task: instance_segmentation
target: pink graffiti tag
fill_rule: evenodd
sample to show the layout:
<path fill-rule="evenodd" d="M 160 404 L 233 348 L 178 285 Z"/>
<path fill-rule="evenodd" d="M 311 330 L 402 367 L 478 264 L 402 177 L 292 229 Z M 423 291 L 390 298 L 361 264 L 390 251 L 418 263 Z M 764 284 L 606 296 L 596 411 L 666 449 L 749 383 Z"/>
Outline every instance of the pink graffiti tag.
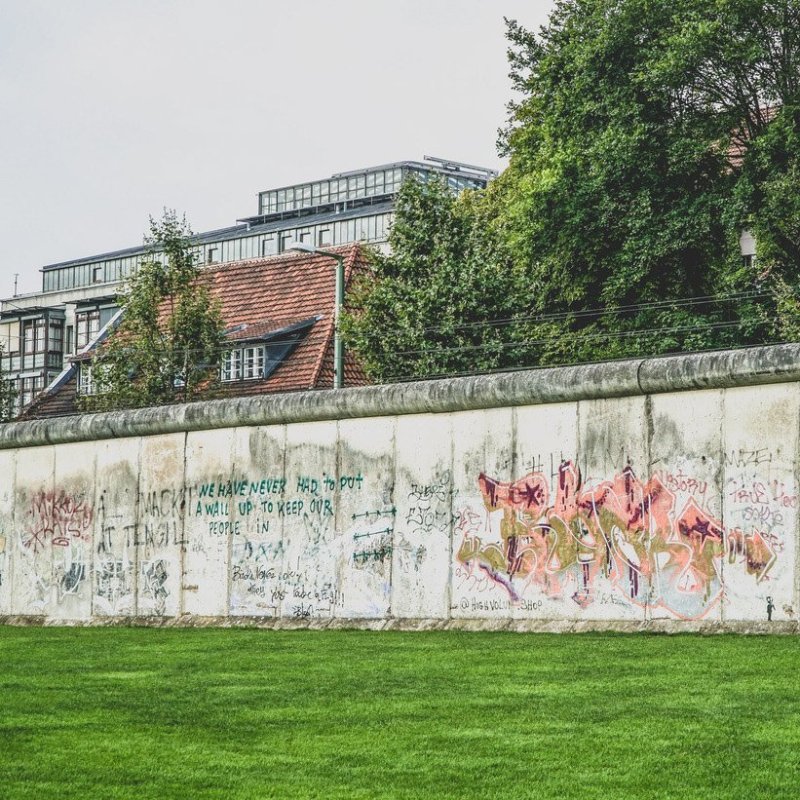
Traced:
<path fill-rule="evenodd" d="M 756 530 L 747 535 L 737 529 L 729 532 L 692 496 L 678 510 L 676 496 L 657 473 L 644 485 L 628 466 L 611 480 L 585 487 L 575 463 L 566 460 L 559 467 L 554 498 L 550 503 L 547 478 L 537 471 L 512 482 L 500 482 L 481 473 L 478 482 L 487 512 L 500 514 L 500 541 L 483 542 L 474 516 L 458 526 L 463 538 L 456 558 L 471 570 L 476 569 L 507 591 L 513 603 L 518 603 L 527 585 L 536 585 L 546 596 L 563 596 L 568 587 L 571 599 L 584 609 L 596 600 L 595 584 L 603 576 L 626 602 L 641 606 L 659 606 L 682 618 L 701 617 L 718 603 L 722 594 L 721 560 L 727 552 L 730 563 L 737 561 L 758 581 L 765 580 L 776 559 L 777 537 Z"/>
<path fill-rule="evenodd" d="M 65 547 L 74 541 L 89 541 L 90 536 L 89 531 L 93 518 L 93 511 L 83 498 L 59 490 L 55 492 L 40 491 L 32 498 L 26 521 L 22 539 L 23 546 L 37 553 L 48 544 L 57 547 Z"/>

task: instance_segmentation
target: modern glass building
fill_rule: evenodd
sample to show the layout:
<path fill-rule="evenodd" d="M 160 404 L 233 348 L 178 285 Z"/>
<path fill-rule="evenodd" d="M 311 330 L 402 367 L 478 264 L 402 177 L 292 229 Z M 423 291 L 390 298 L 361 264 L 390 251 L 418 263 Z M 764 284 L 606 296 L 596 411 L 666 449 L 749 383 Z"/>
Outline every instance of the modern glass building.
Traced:
<path fill-rule="evenodd" d="M 484 188 L 497 173 L 489 169 L 427 156 L 424 161 L 404 161 L 336 174 L 328 178 L 259 192 L 257 214 L 237 220 L 237 225 L 194 235 L 192 241 L 199 264 L 216 264 L 258 258 L 282 253 L 293 242 L 322 247 L 361 242 L 385 248 L 399 188 L 409 178 L 426 181 L 436 178 L 443 180 L 454 192 Z M 124 280 L 134 273 L 148 251 L 144 245 L 45 266 L 42 270 L 43 280 L 42 291 L 0 301 L 0 341 L 3 345 L 2 370 L 16 385 L 20 411 L 57 376 L 66 360 L 88 344 L 118 309 L 116 298 Z"/>

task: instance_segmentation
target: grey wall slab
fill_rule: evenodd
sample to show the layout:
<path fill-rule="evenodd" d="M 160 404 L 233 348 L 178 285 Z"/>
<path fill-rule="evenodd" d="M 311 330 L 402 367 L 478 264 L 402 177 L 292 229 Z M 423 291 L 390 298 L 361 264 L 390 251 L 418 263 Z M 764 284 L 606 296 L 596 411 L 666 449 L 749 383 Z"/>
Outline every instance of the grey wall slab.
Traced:
<path fill-rule="evenodd" d="M 48 617 L 68 620 L 89 619 L 92 615 L 92 601 L 94 581 L 93 568 L 95 545 L 96 510 L 94 506 L 96 481 L 95 466 L 96 443 L 82 442 L 55 447 L 54 492 L 52 507 L 52 569 L 51 588 Z"/>
<path fill-rule="evenodd" d="M 139 487 L 135 544 L 137 548 L 137 616 L 176 616 L 182 613 L 182 591 L 185 548 L 188 543 L 184 535 L 184 518 L 187 495 L 185 488 L 185 453 L 186 435 L 178 433 L 142 438 L 139 468 Z"/>
<path fill-rule="evenodd" d="M 524 502 L 519 515 L 529 535 L 520 564 L 520 601 L 513 606 L 512 616 L 518 620 L 569 620 L 574 614 L 573 585 L 577 566 L 578 542 L 570 532 L 577 512 L 576 495 L 580 487 L 577 481 L 578 445 L 578 403 L 565 403 L 545 406 L 524 407 L 515 410 L 516 445 L 514 455 L 514 477 L 517 487 L 517 503 Z"/>
<path fill-rule="evenodd" d="M 94 529 L 94 591 L 92 612 L 95 617 L 131 617 L 137 613 L 137 576 L 139 572 L 137 540 L 139 536 L 138 521 L 141 440 L 137 439 L 125 439 L 116 441 L 97 441 L 95 454 L 96 474 L 94 501 L 95 520 Z"/>
<path fill-rule="evenodd" d="M 725 528 L 723 518 L 723 435 L 724 399 L 722 390 L 654 396 L 651 410 L 650 481 L 651 512 L 647 516 L 649 524 L 651 587 L 651 618 L 721 620 L 725 595 L 724 562 Z"/>
<path fill-rule="evenodd" d="M 11 613 L 12 605 L 12 553 L 14 549 L 14 517 L 15 495 L 15 475 L 16 455 L 15 451 L 2 451 L 0 455 L 0 615 L 6 615 Z"/>
<path fill-rule="evenodd" d="M 578 508 L 563 537 L 574 541 L 575 557 L 571 584 L 564 589 L 576 606 L 572 613 L 577 619 L 645 621 L 653 588 L 648 569 L 648 548 L 643 534 L 647 521 L 642 517 L 649 461 L 649 411 L 647 398 L 630 398 L 590 400 L 578 403 L 579 448 L 578 471 L 573 477 L 565 476 L 564 481 L 574 480 L 580 486 L 576 491 Z"/>
<path fill-rule="evenodd" d="M 724 518 L 727 530 L 724 560 L 725 582 L 725 618 L 735 620 L 767 620 L 767 603 L 774 605 L 772 620 L 792 620 L 796 618 L 798 495 L 797 475 L 798 453 L 798 421 L 800 417 L 800 394 L 796 385 L 729 389 L 725 393 L 724 442 Z"/>
<path fill-rule="evenodd" d="M 288 481 L 286 475 L 286 426 L 236 428 L 233 437 L 233 473 L 248 482 L 247 497 L 239 500 L 232 511 L 234 528 L 231 537 L 231 568 L 229 576 L 229 611 L 232 616 L 280 617 L 284 589 L 281 578 L 286 551 L 283 528 L 285 515 L 280 513 L 280 504 L 285 502 L 288 495 Z M 239 502 L 245 503 L 240 511 Z"/>
<path fill-rule="evenodd" d="M 519 511 L 504 504 L 499 497 L 514 481 L 514 414 L 511 408 L 452 414 L 453 455 L 452 506 L 453 540 L 451 562 L 451 616 L 455 618 L 486 619 L 507 622 L 521 597 L 520 583 L 524 569 L 519 560 L 527 541 Z M 497 501 L 490 499 L 497 494 Z"/>
<path fill-rule="evenodd" d="M 0 427 L 0 617 L 83 623 L 146 618 L 156 625 L 189 621 L 283 625 L 460 626 L 499 629 L 652 628 L 670 630 L 699 626 L 793 631 L 798 627 L 800 418 L 800 347 L 661 360 L 662 372 L 650 361 L 359 390 L 87 416 L 70 424 Z"/>
<path fill-rule="evenodd" d="M 453 472 L 452 451 L 453 434 L 451 415 L 441 414 L 398 417 L 396 423 L 396 473 L 395 492 L 397 511 L 395 530 L 395 545 L 392 561 L 392 615 L 401 618 L 448 618 L 451 604 L 450 594 L 449 567 L 451 557 Z"/>
<path fill-rule="evenodd" d="M 184 516 L 184 550 L 182 588 L 184 613 L 206 616 L 226 616 L 229 608 L 228 586 L 231 541 L 235 524 L 234 517 L 240 505 L 246 513 L 248 509 L 250 481 L 232 471 L 233 438 L 229 429 L 187 434 L 185 460 L 186 501 Z"/>
<path fill-rule="evenodd" d="M 52 568 L 55 528 L 54 522 L 59 519 L 59 511 L 53 507 L 59 496 L 54 487 L 55 449 L 48 446 L 25 449 L 17 454 L 16 469 L 13 545 L 14 543 L 11 612 L 17 615 L 48 615 L 52 590 Z"/>
<path fill-rule="evenodd" d="M 395 420 L 391 418 L 374 418 L 362 420 L 344 420 L 338 424 L 338 501 L 336 505 L 336 529 L 342 532 L 337 568 L 336 583 L 341 589 L 340 602 L 334 606 L 334 615 L 343 619 L 386 619 L 391 612 L 392 559 L 395 546 L 395 529 L 397 518 L 395 491 Z"/>

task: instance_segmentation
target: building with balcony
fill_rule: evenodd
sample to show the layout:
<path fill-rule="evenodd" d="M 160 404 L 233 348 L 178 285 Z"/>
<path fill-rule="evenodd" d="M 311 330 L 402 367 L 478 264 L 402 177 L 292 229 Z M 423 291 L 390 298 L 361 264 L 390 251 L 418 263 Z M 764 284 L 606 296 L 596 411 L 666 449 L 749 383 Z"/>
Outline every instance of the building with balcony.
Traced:
<path fill-rule="evenodd" d="M 497 173 L 488 169 L 427 156 L 424 161 L 404 161 L 336 174 L 325 179 L 259 192 L 257 214 L 239 219 L 236 225 L 193 235 L 192 243 L 199 265 L 229 264 L 282 254 L 292 241 L 326 248 L 362 242 L 379 248 L 386 247 L 398 192 L 405 181 L 411 178 L 424 181 L 439 177 L 454 191 L 484 188 Z M 150 250 L 142 245 L 42 267 L 42 291 L 0 300 L 0 344 L 2 348 L 1 372 L 16 387 L 18 412 L 28 407 L 34 398 L 60 376 L 68 362 L 94 340 L 119 309 L 117 298 L 127 278 L 133 275 Z"/>

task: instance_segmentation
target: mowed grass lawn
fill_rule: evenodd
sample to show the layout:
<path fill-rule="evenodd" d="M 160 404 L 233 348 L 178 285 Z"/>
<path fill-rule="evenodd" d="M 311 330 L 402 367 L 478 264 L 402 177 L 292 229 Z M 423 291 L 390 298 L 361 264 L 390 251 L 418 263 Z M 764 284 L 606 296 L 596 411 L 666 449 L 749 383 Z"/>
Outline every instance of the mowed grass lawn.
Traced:
<path fill-rule="evenodd" d="M 800 639 L 788 637 L 408 633 L 106 628 L 86 629 L 0 627 L 0 798 L 505 798 L 791 798 L 800 795 Z"/>

